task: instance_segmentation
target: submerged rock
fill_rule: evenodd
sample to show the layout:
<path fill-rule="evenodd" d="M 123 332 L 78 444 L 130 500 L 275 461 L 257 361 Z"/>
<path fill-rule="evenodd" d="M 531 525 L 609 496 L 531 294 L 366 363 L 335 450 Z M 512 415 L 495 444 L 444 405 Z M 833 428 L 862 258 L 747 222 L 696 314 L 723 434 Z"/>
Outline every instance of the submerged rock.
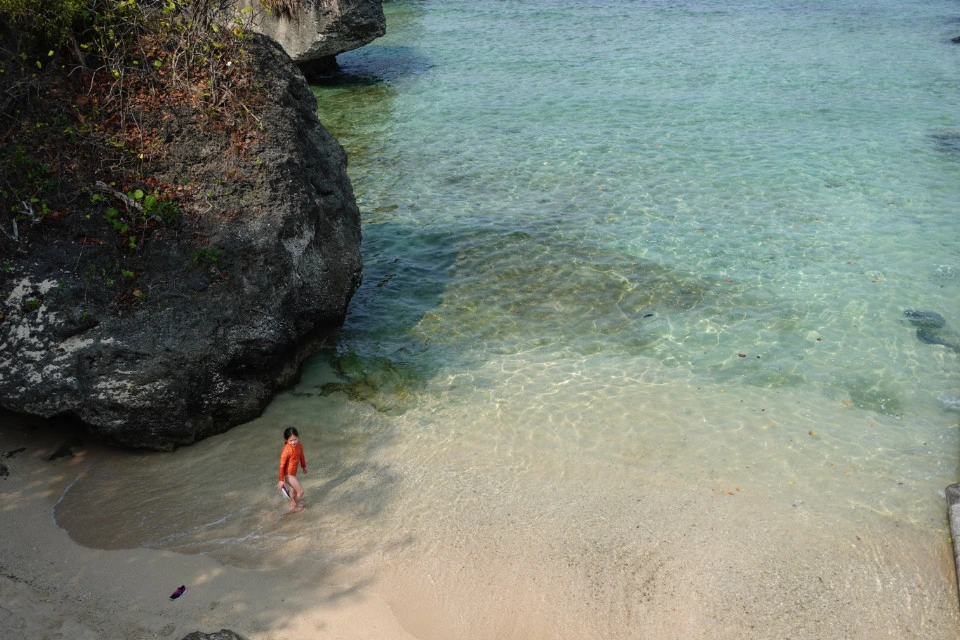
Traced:
<path fill-rule="evenodd" d="M 345 152 L 318 121 L 315 99 L 301 73 L 276 43 L 257 35 L 251 52 L 266 102 L 258 113 L 262 128 L 237 151 L 229 132 L 209 126 L 211 121 L 189 108 L 166 108 L 158 135 L 166 141 L 165 152 L 151 165 L 157 181 L 198 192 L 202 207 L 188 220 L 128 254 L 140 263 L 124 272 L 109 265 L 117 254 L 106 223 L 99 243 L 81 239 L 31 244 L 0 272 L 0 405 L 13 411 L 40 416 L 74 415 L 107 440 L 131 447 L 168 449 L 215 434 L 258 416 L 275 391 L 293 381 L 303 358 L 310 354 L 323 334 L 343 322 L 348 302 L 362 279 L 359 213 L 347 174 Z M 103 213 L 95 211 L 85 218 L 96 221 Z"/>
<path fill-rule="evenodd" d="M 960 150 L 960 129 L 940 129 L 932 134 L 932 138 L 938 145 L 946 150 L 953 151 Z"/>
<path fill-rule="evenodd" d="M 904 310 L 904 314 L 910 322 L 917 326 L 935 328 L 943 327 L 946 323 L 945 319 L 939 313 L 931 311 L 908 310 Z"/>
<path fill-rule="evenodd" d="M 267 12 L 261 0 L 241 0 L 241 6 L 252 7 L 258 14 L 255 23 L 258 31 L 276 40 L 299 66 L 308 78 L 330 74 L 338 70 L 335 55 L 361 47 L 384 35 L 386 31 L 386 23 L 381 0 L 341 0 L 335 3 L 324 0 L 301 0 L 293 16 L 278 10 Z"/>
<path fill-rule="evenodd" d="M 948 333 L 935 328 L 923 327 L 917 328 L 917 338 L 923 343 L 941 345 L 960 353 L 960 336 L 953 333 Z"/>
<path fill-rule="evenodd" d="M 960 335 L 945 328 L 946 320 L 938 312 L 928 311 L 905 310 L 904 314 L 913 325 L 917 326 L 916 335 L 921 342 L 944 346 L 960 353 Z"/>

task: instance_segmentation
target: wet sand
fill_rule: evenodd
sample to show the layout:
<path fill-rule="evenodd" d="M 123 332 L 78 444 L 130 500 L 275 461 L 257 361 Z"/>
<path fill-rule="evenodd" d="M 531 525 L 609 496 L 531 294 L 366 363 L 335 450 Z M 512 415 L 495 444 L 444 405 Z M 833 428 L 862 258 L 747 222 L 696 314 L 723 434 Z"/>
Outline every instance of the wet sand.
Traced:
<path fill-rule="evenodd" d="M 46 460 L 61 444 L 76 435 L 6 416 L 0 430 L 0 455 L 23 447 L 27 450 L 0 460 L 9 468 L 9 476 L 0 479 L 0 639 L 9 640 L 68 638 L 72 640 L 181 638 L 194 631 L 213 632 L 226 627 L 251 640 L 278 640 L 282 638 L 410 639 L 386 603 L 358 583 L 341 582 L 329 574 L 320 579 L 308 572 L 239 570 L 207 557 L 147 549 L 101 550 L 79 546 L 53 522 L 52 507 L 61 494 L 104 450 L 87 439 L 73 458 Z M 189 588 L 179 600 L 171 601 L 169 595 L 183 583 Z"/>
<path fill-rule="evenodd" d="M 450 460 L 439 459 L 435 468 L 404 469 L 393 461 L 400 491 L 445 481 L 455 496 L 471 496 L 449 506 L 449 516 L 418 521 L 414 530 L 383 531 L 382 545 L 355 562 L 316 562 L 303 544 L 288 545 L 289 561 L 270 569 L 239 569 L 216 561 L 216 554 L 190 555 L 146 548 L 92 549 L 75 543 L 53 520 L 53 505 L 91 465 L 105 464 L 117 454 L 88 441 L 72 458 L 47 459 L 70 434 L 27 421 L 7 421 L 0 429 L 0 455 L 25 446 L 25 451 L 1 460 L 11 472 L 0 484 L 0 638 L 181 638 L 189 632 L 231 629 L 251 640 L 290 638 L 478 639 L 577 638 L 715 638 L 874 639 L 879 637 L 949 639 L 960 637 L 960 616 L 949 536 L 937 526 L 919 527 L 864 508 L 842 519 L 802 504 L 784 504 L 731 487 L 681 487 L 638 481 L 634 470 L 573 458 L 562 475 L 521 484 L 503 481 L 494 470 L 466 473 Z M 168 596 L 181 583 L 188 592 L 175 603 Z M 322 482 L 322 467 L 311 467 L 311 482 Z"/>

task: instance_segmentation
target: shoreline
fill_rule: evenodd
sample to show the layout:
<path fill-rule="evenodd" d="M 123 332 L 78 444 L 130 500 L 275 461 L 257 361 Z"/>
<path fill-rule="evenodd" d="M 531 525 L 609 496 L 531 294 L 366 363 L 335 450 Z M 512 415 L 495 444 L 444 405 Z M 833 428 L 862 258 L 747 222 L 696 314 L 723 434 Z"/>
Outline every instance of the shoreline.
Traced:
<path fill-rule="evenodd" d="M 445 515 L 418 518 L 405 506 L 378 515 L 388 522 L 338 539 L 330 528 L 318 535 L 339 550 L 333 562 L 316 556 L 318 539 L 309 537 L 280 548 L 289 561 L 266 568 L 243 569 L 218 561 L 219 552 L 196 555 L 146 548 L 93 549 L 77 543 L 53 521 L 52 508 L 87 469 L 106 468 L 117 453 L 92 442 L 70 458 L 47 460 L 63 441 L 77 436 L 46 425 L 24 434 L 27 420 L 14 424 L 0 420 L 0 455 L 25 446 L 26 450 L 2 461 L 11 469 L 0 488 L 0 639 L 69 637 L 84 640 L 123 638 L 180 640 L 189 633 L 230 629 L 248 640 L 280 640 L 292 637 L 383 640 L 640 639 L 765 640 L 769 638 L 871 640 L 877 637 L 953 639 L 960 628 L 953 560 L 946 534 L 938 528 L 895 520 L 865 508 L 840 519 L 810 503 L 800 508 L 746 490 L 733 495 L 683 483 L 628 465 L 599 464 L 586 458 L 569 458 L 562 474 L 529 476 L 523 484 L 502 483 L 503 467 L 464 471 L 464 460 L 435 453 L 427 464 L 401 465 L 389 450 L 378 451 L 371 464 L 393 464 L 394 490 L 410 495 L 455 479 L 437 502 Z M 373 535 L 382 543 L 355 563 L 345 562 L 365 538 Z M 212 452 L 198 449 L 181 452 L 201 467 Z M 311 467 L 310 482 L 324 482 L 319 458 Z M 168 595 L 183 583 L 189 591 L 175 603 Z M 323 512 L 331 505 L 320 500 L 310 504 Z M 90 513 L 109 514 L 90 502 Z M 197 503 L 198 516 L 210 507 Z M 471 496 L 458 505 L 454 496 Z"/>
<path fill-rule="evenodd" d="M 66 637 L 75 640 L 160 638 L 178 640 L 195 631 L 210 633 L 227 628 L 250 640 L 272 640 L 291 637 L 398 640 L 411 639 L 383 600 L 366 590 L 361 582 L 337 582 L 337 576 L 325 575 L 320 579 L 288 569 L 244 571 L 209 558 L 146 548 L 111 550 L 90 549 L 76 543 L 53 521 L 52 508 L 68 486 L 79 478 L 86 466 L 96 461 L 98 443 L 83 447 L 73 458 L 46 460 L 70 434 L 51 427 L 36 427 L 37 420 L 0 417 L 0 433 L 3 437 L 2 455 L 26 446 L 26 450 L 3 460 L 10 474 L 0 479 L 0 601 L 0 640 L 13 640 Z M 170 593 L 183 583 L 188 590 L 178 601 L 169 600 Z"/>

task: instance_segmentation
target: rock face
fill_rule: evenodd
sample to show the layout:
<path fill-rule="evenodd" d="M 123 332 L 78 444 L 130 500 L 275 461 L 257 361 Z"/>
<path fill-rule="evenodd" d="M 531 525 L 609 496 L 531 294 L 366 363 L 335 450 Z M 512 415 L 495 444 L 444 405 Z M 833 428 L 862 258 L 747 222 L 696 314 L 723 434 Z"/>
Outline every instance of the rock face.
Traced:
<path fill-rule="evenodd" d="M 276 40 L 300 67 L 308 77 L 330 73 L 336 70 L 335 55 L 361 47 L 384 35 L 386 31 L 386 23 L 381 0 L 300 0 L 296 16 L 291 17 L 278 11 L 267 13 L 259 0 L 241 0 L 241 5 L 252 7 L 257 13 L 255 29 Z"/>
<path fill-rule="evenodd" d="M 293 381 L 302 360 L 325 332 L 342 323 L 349 299 L 361 282 L 359 213 L 347 175 L 345 152 L 317 119 L 315 99 L 300 72 L 276 43 L 257 35 L 252 51 L 267 101 L 260 111 L 262 132 L 242 144 L 209 127 L 209 121 L 190 109 L 166 111 L 159 132 L 170 152 L 155 162 L 154 176 L 197 193 L 202 205 L 193 217 L 132 253 L 140 263 L 123 272 L 111 266 L 106 248 L 112 230 L 103 221 L 101 237 L 34 246 L 27 255 L 0 269 L 0 406 L 37 416 L 75 415 L 106 439 L 126 446 L 165 449 L 195 441 L 257 416 L 277 389 Z"/>

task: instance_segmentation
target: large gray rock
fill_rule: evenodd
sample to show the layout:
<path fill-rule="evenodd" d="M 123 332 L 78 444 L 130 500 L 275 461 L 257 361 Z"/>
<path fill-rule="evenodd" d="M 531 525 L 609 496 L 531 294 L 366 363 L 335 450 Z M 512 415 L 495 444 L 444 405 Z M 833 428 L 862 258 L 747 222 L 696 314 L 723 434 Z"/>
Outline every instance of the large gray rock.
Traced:
<path fill-rule="evenodd" d="M 308 77 L 328 73 L 336 69 L 335 55 L 361 47 L 386 33 L 386 23 L 381 0 L 299 0 L 297 13 L 292 17 L 278 11 L 266 12 L 260 0 L 241 0 L 241 6 L 252 7 L 255 12 L 254 29 L 276 40 L 300 67 Z"/>
<path fill-rule="evenodd" d="M 955 561 L 955 570 L 958 576 L 958 586 L 960 586 L 960 483 L 948 485 L 945 491 L 948 513 L 948 518 L 953 546 Z"/>
<path fill-rule="evenodd" d="M 88 226 L 63 233 L 56 242 L 33 243 L 0 270 L 0 406 L 37 416 L 75 415 L 105 438 L 127 446 L 162 449 L 193 442 L 257 416 L 277 389 L 294 381 L 302 360 L 325 333 L 341 323 L 362 275 L 359 213 L 347 175 L 345 152 L 317 119 L 315 99 L 300 72 L 275 42 L 257 35 L 253 53 L 267 103 L 259 113 L 261 125 L 240 142 L 193 109 L 166 109 L 155 123 L 166 150 L 152 161 L 153 175 L 164 188 L 180 190 L 195 205 L 179 223 L 157 232 L 134 251 L 117 246 L 117 235 L 85 196 L 76 198 L 78 207 L 92 207 L 67 218 Z"/>

